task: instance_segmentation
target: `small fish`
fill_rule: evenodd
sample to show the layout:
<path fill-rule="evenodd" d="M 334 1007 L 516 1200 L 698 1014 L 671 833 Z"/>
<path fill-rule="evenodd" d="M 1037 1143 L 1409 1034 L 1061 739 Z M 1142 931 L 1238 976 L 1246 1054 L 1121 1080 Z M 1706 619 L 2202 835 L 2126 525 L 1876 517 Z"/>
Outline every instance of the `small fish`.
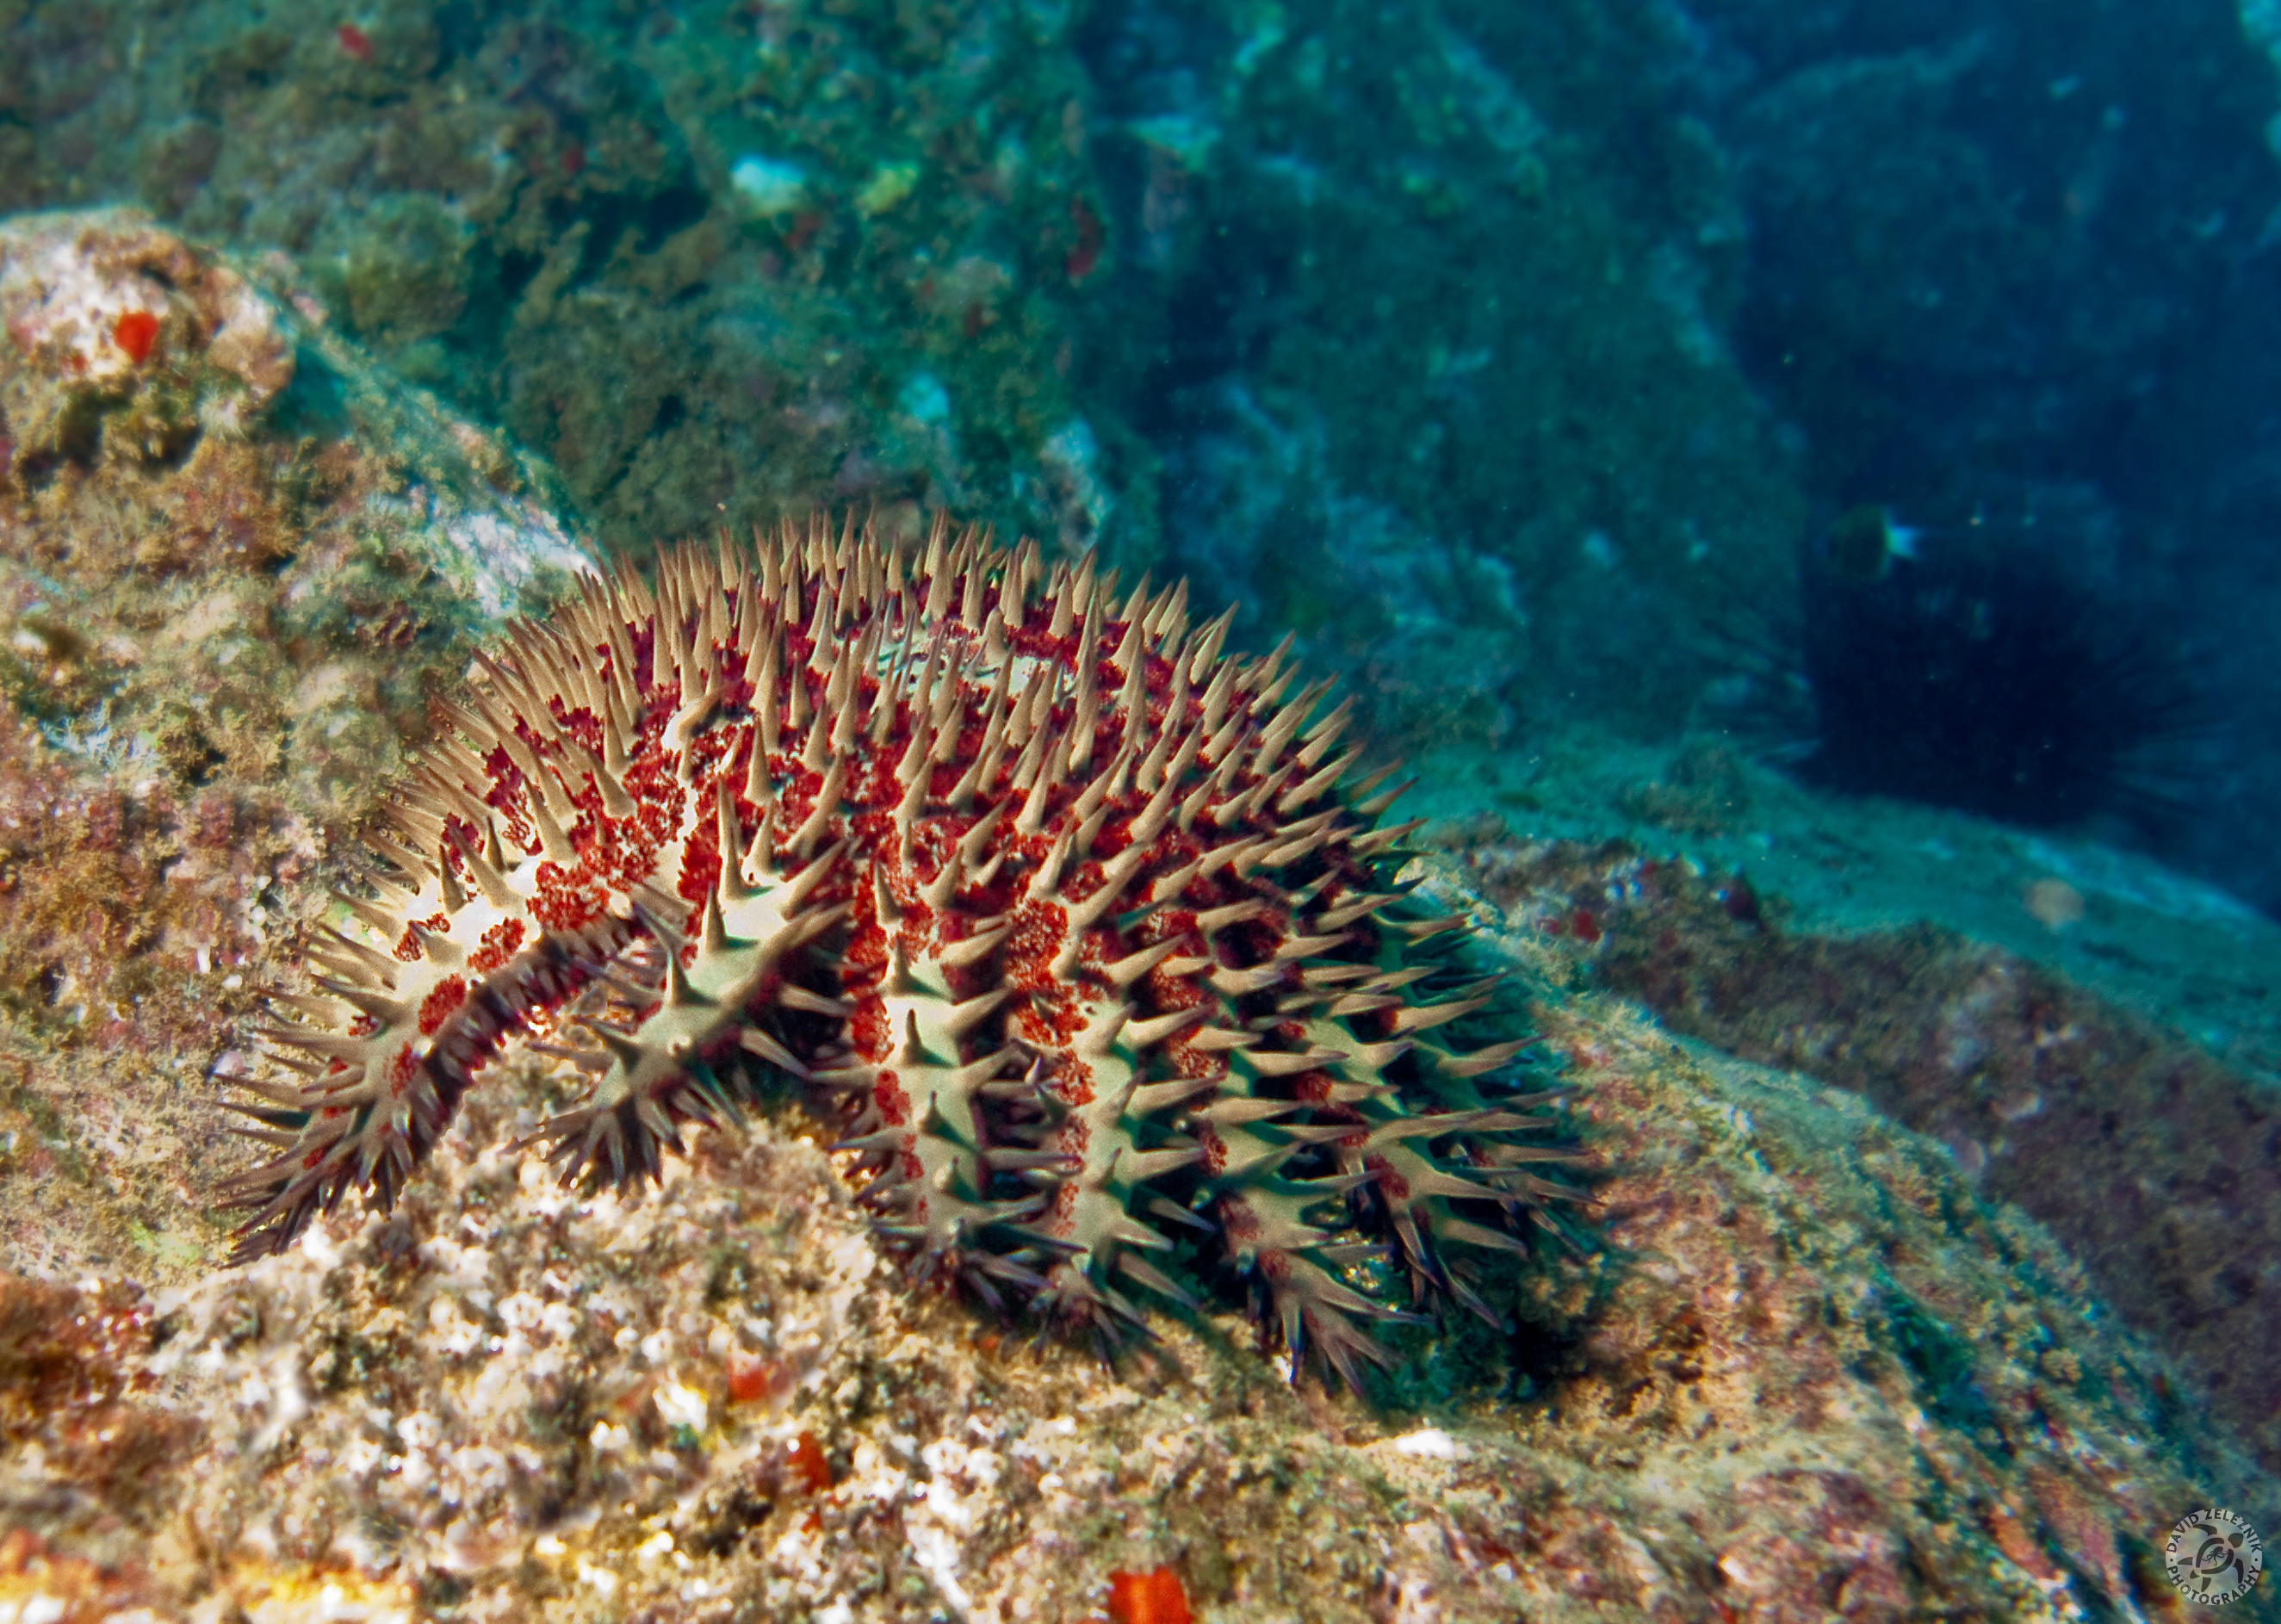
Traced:
<path fill-rule="evenodd" d="M 1869 584 L 1884 579 L 1894 559 L 1914 560 L 1921 531 L 1898 523 L 1888 507 L 1863 503 L 1850 509 L 1836 519 L 1824 540 L 1823 555 L 1830 574 L 1849 584 Z"/>

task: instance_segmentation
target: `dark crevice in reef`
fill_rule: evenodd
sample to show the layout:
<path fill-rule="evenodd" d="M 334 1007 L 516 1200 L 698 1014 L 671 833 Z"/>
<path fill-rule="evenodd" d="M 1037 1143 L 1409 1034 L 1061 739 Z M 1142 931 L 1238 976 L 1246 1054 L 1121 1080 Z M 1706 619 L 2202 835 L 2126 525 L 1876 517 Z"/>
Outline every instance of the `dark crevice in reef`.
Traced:
<path fill-rule="evenodd" d="M 1860 1094 L 1889 1117 L 1950 1146 L 1962 1171 L 1988 1199 L 2013 1203 L 2046 1226 L 2081 1262 L 2097 1293 L 2183 1366 L 2210 1411 L 2269 1472 L 2281 1464 L 2281 1099 L 2175 1034 L 2012 953 L 1926 924 L 1843 938 L 1783 931 L 1783 906 L 1739 880 L 1645 859 L 1628 844 L 1475 845 L 1461 854 L 1485 896 L 1573 941 L 1593 985 L 1643 1002 L 1668 1027 L 1755 1063 L 1794 1071 Z"/>

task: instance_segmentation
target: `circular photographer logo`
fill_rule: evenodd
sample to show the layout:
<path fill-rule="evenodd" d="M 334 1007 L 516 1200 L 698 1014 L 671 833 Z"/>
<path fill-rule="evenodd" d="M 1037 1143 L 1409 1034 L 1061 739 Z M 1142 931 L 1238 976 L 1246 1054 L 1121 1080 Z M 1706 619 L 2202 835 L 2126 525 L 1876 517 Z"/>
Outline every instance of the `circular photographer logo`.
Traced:
<path fill-rule="evenodd" d="M 2173 1526 L 2163 1549 L 2164 1566 L 2171 1580 L 2189 1602 L 2214 1606 L 2223 1605 L 2246 1594 L 2255 1584 L 2262 1567 L 2262 1544 L 2255 1530 L 2235 1512 L 2221 1509 L 2203 1509 L 2191 1513 Z"/>

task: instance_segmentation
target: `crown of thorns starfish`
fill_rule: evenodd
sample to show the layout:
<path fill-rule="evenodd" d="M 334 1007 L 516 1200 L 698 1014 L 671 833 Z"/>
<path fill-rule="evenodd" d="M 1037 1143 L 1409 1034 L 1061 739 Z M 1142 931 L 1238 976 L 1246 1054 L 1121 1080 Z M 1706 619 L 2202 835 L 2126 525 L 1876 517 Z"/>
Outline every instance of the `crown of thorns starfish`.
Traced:
<path fill-rule="evenodd" d="M 581 1066 L 594 1080 L 584 1102 L 537 1131 L 568 1183 L 625 1185 L 654 1175 L 684 1123 L 734 1121 L 770 1076 L 789 1076 L 841 1135 L 878 1236 L 913 1266 L 1109 1339 L 1143 1324 L 1126 1284 L 1195 1303 L 1161 1264 L 1179 1231 L 1262 1294 L 1294 1357 L 1311 1346 L 1353 1383 L 1357 1360 L 1388 1357 L 1362 1322 L 1407 1318 L 1341 1278 L 1359 1258 L 1398 1249 L 1420 1301 L 1443 1293 L 1494 1319 L 1465 1255 L 1527 1250 L 1513 1226 L 1569 1192 L 1535 1171 L 1574 1153 L 1527 1140 L 1556 1090 L 1517 1092 L 1518 1040 L 1459 1053 L 1428 1036 L 1485 1008 L 1492 985 L 1450 986 L 1460 919 L 1416 917 L 1387 875 L 1411 824 L 1379 830 L 1386 771 L 1342 790 L 1347 703 L 1308 723 L 1328 684 L 1299 689 L 1283 648 L 1262 661 L 1222 655 L 1232 614 L 1191 627 L 1185 585 L 1116 599 L 1116 580 L 937 525 L 916 568 L 863 530 L 816 518 L 757 544 L 661 552 L 653 586 L 622 567 L 544 623 L 522 622 L 384 809 L 390 830 L 364 839 L 390 871 L 337 901 L 371 936 L 321 927 L 305 947 L 312 991 L 272 990 L 267 1055 L 299 1082 L 233 1079 L 274 1157 L 230 1180 L 229 1199 L 250 1210 L 234 1262 L 279 1250 L 355 1188 L 386 1208 L 432 1147 L 482 1066 L 515 1039 Z"/>

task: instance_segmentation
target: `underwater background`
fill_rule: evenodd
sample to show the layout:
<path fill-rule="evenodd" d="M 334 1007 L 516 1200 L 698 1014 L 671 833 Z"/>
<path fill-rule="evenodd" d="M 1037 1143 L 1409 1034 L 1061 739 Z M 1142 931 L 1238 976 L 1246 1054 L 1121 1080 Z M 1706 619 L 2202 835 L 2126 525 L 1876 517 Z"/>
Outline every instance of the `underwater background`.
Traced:
<path fill-rule="evenodd" d="M 2154 787 L 2177 806 L 2118 829 L 2262 909 L 2279 904 L 2274 669 L 2272 282 L 2281 164 L 2269 149 L 2274 19 L 2204 2 L 2155 8 L 2018 4 L 1326 4 L 383 7 L 332 17 L 240 4 L 8 8 L 0 208 L 132 203 L 215 247 L 286 254 L 331 321 L 405 378 L 553 463 L 572 519 L 609 551 L 827 502 L 878 507 L 907 529 L 934 505 L 1243 601 L 1239 635 L 1262 646 L 1295 629 L 1309 658 L 1360 682 L 1385 732 L 1506 750 L 1569 723 L 1669 740 L 1715 700 L 1740 700 L 1777 744 L 1809 745 L 1814 716 L 1783 713 L 1810 664 L 1801 567 L 1854 507 L 2017 568 L 2008 592 L 2084 595 L 2113 625 L 2068 677 L 2092 685 L 2129 645 L 2193 696 Z"/>
<path fill-rule="evenodd" d="M 738 0 L 498 4 L 0 0 L 0 1594 L 246 1617 L 631 1602 L 662 1616 L 1033 1616 L 978 1578 L 1040 1527 L 1084 1521 L 1057 1490 L 987 1512 L 997 1469 L 855 1435 L 894 1406 L 901 1313 L 932 1404 L 971 1388 L 972 1331 L 891 1295 L 844 1248 L 762 1289 L 689 1237 L 640 1230 L 657 1302 L 629 1289 L 584 1349 L 577 1437 L 484 1419 L 561 1404 L 534 1385 L 456 1410 L 413 1391 L 373 1459 L 434 1458 L 385 1521 L 249 1520 L 129 1562 L 216 1460 L 328 1473 L 367 1373 L 397 1361 L 414 1386 L 545 1324 L 537 1243 L 517 1285 L 475 1286 L 460 1224 L 520 1186 L 473 1152 L 413 1227 L 342 1219 L 390 1286 L 324 1284 L 316 1264 L 217 1272 L 210 1076 L 246 1063 L 240 1025 L 297 924 L 324 908 L 329 855 L 426 739 L 429 702 L 510 613 L 545 611 L 569 575 L 819 507 L 916 547 L 935 510 L 1238 606 L 1230 640 L 1337 675 L 1372 750 L 1419 777 L 1436 883 L 1542 1000 L 1534 1017 L 1581 1073 L 1633 1065 L 1579 1110 L 1614 1180 L 1591 1214 L 1614 1257 L 1550 1265 L 1512 1348 L 1421 1342 L 1376 1441 L 1328 1402 L 1225 1373 L 1204 1409 L 1273 1443 L 1321 1431 L 1395 1487 L 1340 1463 L 1256 1468 L 1297 1504 L 1251 1563 L 1230 1531 L 1260 1507 L 1084 1525 L 1068 1589 L 1034 1616 L 2168 1616 L 2161 1554 L 2189 1487 L 2281 1528 L 2281 10 L 2266 0 Z M 798 1544 L 816 1481 L 948 1485 L 900 1591 Z M 1721 1367 L 1778 1391 L 1810 1365 L 1914 1417 L 1874 1442 L 1775 1446 Z M 59 1443 L 41 1430 L 89 1370 L 213 1391 Z M 724 1301 L 813 1295 L 819 1349 L 693 1327 Z M 1642 1463 L 1713 1414 L 1764 1453 L 1762 1478 Z M 1828 1289 L 1765 1327 L 1720 1319 L 1779 1260 Z M 769 1551 L 766 1580 L 670 1574 L 625 1555 L 665 1529 L 707 1563 Z M 761 1146 L 750 1187 L 828 1214 L 829 1172 Z M 1462 1500 L 1439 1470 L 1532 1485 L 1502 1510 L 1406 1535 Z M 1326 1522 L 1384 1525 L 1403 1556 L 1300 1560 Z M 1145 1454 L 1177 1428 L 1151 1392 L 1102 1453 Z M 1464 1408 L 1528 1400 L 1529 1436 L 1491 1444 Z M 1037 1397 L 1028 1459 L 1079 1483 Z M 112 1340 L 35 1346 L 31 1328 L 91 1313 Z M 1127 1393 L 1078 1353 L 1032 1383 Z M 631 1427 L 667 1464 L 638 1469 L 590 1428 Z M 623 1327 L 712 1361 L 711 1386 Z M 1852 1424 L 1817 1396 L 1798 1436 Z M 207 1404 L 236 1430 L 199 1435 L 182 1416 Z"/>
<path fill-rule="evenodd" d="M 1 14 L 0 209 L 131 203 L 218 249 L 284 255 L 328 320 L 400 376 L 553 465 L 570 522 L 610 553 L 827 503 L 876 507 L 903 534 L 934 506 L 1240 600 L 1239 638 L 1264 648 L 1284 631 L 1370 697 L 1380 732 L 1510 756 L 1574 725 L 1646 741 L 1737 729 L 1759 757 L 1813 757 L 1818 627 L 1838 622 L 1849 664 L 1910 663 L 1906 634 L 1816 584 L 1847 515 L 1885 513 L 1946 591 L 1959 568 L 1999 562 L 1998 634 L 2051 644 L 2080 615 L 2097 623 L 2033 669 L 1968 674 L 1991 708 L 2026 679 L 2061 783 L 2025 820 L 2092 824 L 2269 910 L 2281 904 L 2275 623 L 2272 320 L 2281 163 L 2268 145 L 2277 23 L 2262 6 L 1812 5 L 421 5 L 327 15 L 225 3 L 58 8 L 19 2 Z M 2018 762 L 2000 755 L 1875 785 L 1981 809 Z M 1852 736 L 1911 726 L 1907 681 L 1836 718 Z M 2053 696 L 2102 685 L 2128 702 L 2079 717 Z"/>

